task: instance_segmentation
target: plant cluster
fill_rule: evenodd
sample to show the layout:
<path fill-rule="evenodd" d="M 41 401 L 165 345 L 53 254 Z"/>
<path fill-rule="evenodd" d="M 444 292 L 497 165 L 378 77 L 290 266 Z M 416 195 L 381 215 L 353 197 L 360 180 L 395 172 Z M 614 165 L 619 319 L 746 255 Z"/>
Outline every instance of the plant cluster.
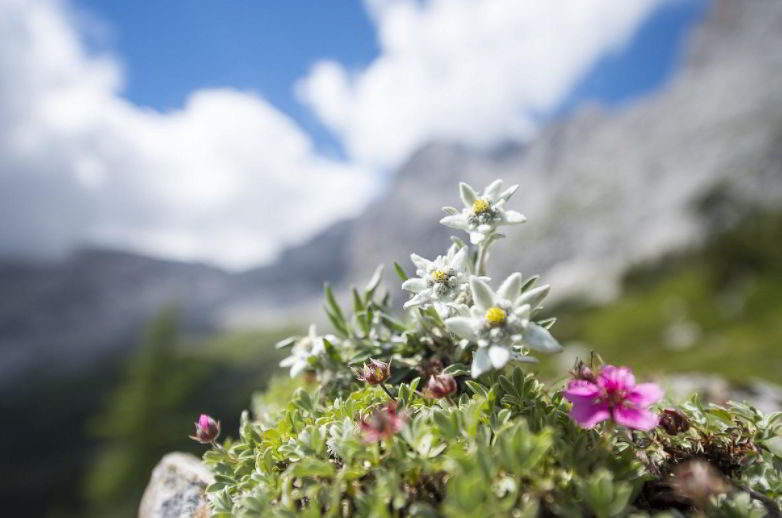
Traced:
<path fill-rule="evenodd" d="M 217 479 L 207 490 L 213 517 L 390 517 L 678 516 L 696 513 L 729 517 L 778 516 L 782 495 L 782 460 L 769 449 L 768 442 L 782 431 L 782 414 L 765 416 L 746 404 L 732 404 L 727 408 L 701 404 L 696 398 L 679 407 L 657 408 L 663 392 L 652 383 L 637 383 L 630 368 L 605 365 L 595 357 L 589 366 L 579 361 L 566 384 L 544 384 L 517 364 L 536 362 L 533 353 L 556 353 L 562 348 L 549 331 L 555 320 L 539 318 L 548 287 L 514 273 L 494 287 L 486 272 L 490 246 L 502 237 L 497 228 L 524 222 L 524 216 L 505 207 L 518 186 L 505 189 L 499 179 L 479 193 L 465 183 L 459 186 L 464 209 L 446 208 L 442 224 L 468 232 L 471 246 L 455 236 L 449 251 L 431 261 L 413 254 L 414 277 L 395 264 L 403 289 L 412 293 L 403 318 L 395 315 L 389 293 L 380 294 L 381 266 L 363 291 L 352 289 L 352 312 L 343 308 L 326 285 L 326 309 L 334 334 L 319 335 L 313 325 L 307 336 L 289 338 L 278 345 L 292 348 L 280 365 L 290 368 L 291 382 L 273 388 L 276 397 L 261 415 L 244 414 L 238 440 L 218 444 L 219 423 L 203 415 L 196 424 L 195 440 L 214 445 L 203 457 Z"/>

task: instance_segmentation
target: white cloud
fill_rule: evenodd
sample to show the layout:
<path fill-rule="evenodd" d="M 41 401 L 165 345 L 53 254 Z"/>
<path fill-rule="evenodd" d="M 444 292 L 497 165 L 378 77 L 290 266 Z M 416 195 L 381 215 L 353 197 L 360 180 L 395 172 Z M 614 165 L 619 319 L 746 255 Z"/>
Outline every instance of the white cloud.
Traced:
<path fill-rule="evenodd" d="M 351 71 L 332 61 L 318 62 L 298 87 L 299 97 L 311 106 L 324 123 L 338 134 L 351 157 L 362 164 L 384 167 L 396 166 L 426 141 L 446 139 L 476 146 L 486 146 L 503 139 L 523 139 L 533 133 L 535 117 L 553 110 L 594 62 L 607 52 L 621 48 L 653 7 L 667 0 L 366 0 L 378 32 L 381 53 L 365 70 Z"/>
<path fill-rule="evenodd" d="M 136 107 L 119 96 L 123 75 L 118 61 L 86 53 L 67 7 L 56 0 L 0 0 L 0 243 L 0 253 L 46 256 L 58 255 L 83 242 L 107 244 L 175 258 L 205 260 L 233 267 L 248 266 L 272 257 L 284 244 L 302 239 L 336 219 L 357 213 L 372 195 L 374 182 L 368 169 L 326 158 L 315 152 L 309 135 L 256 94 L 225 89 L 200 90 L 192 94 L 182 110 L 166 113 Z"/>

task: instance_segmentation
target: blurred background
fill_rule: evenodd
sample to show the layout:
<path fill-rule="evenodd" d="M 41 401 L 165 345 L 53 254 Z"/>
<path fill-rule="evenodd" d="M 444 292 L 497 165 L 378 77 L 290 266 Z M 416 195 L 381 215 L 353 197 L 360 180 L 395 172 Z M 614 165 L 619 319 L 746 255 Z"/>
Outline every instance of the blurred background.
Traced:
<path fill-rule="evenodd" d="M 510 203 L 530 220 L 498 245 L 489 274 L 538 273 L 553 286 L 548 311 L 560 318 L 553 332 L 567 346 L 565 354 L 540 366 L 544 376 L 561 377 L 575 358 L 596 350 L 608 361 L 683 385 L 700 380 L 724 391 L 739 390 L 773 409 L 782 398 L 782 176 L 782 4 L 777 0 L 515 0 L 213 1 L 0 0 L 0 458 L 0 499 L 7 515 L 33 517 L 132 517 L 153 465 L 168 450 L 202 451 L 186 438 L 199 411 L 219 416 L 228 435 L 235 433 L 240 412 L 280 371 L 274 342 L 316 320 L 325 328 L 320 312 L 323 281 L 331 281 L 340 290 L 367 280 L 377 263 L 398 261 L 410 270 L 409 252 L 432 258 L 448 246 L 450 231 L 438 224 L 441 206 L 458 204 L 458 180 L 482 187 L 497 177 L 522 186 Z M 394 278 L 387 273 L 387 286 L 403 301 Z"/>

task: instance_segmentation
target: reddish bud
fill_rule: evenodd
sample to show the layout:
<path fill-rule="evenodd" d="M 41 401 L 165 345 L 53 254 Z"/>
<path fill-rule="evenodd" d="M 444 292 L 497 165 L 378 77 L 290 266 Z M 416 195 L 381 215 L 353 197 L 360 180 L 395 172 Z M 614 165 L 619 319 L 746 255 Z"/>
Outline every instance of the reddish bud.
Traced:
<path fill-rule="evenodd" d="M 210 416 L 206 414 L 201 414 L 198 421 L 195 424 L 195 434 L 188 437 L 203 444 L 208 444 L 214 442 L 220 434 L 220 422 L 215 420 Z"/>
<path fill-rule="evenodd" d="M 425 396 L 432 399 L 439 399 L 448 396 L 457 391 L 457 384 L 454 377 L 446 374 L 432 375 L 424 391 Z"/>
<path fill-rule="evenodd" d="M 676 435 L 687 431 L 690 427 L 689 422 L 683 413 L 675 409 L 665 409 L 660 413 L 659 426 L 662 428 L 670 435 Z"/>
<path fill-rule="evenodd" d="M 358 380 L 374 385 L 380 384 L 384 382 L 389 378 L 391 373 L 390 364 L 378 360 L 370 359 L 369 362 L 364 364 L 362 371 L 355 371 Z"/>
<path fill-rule="evenodd" d="M 585 380 L 591 382 L 595 382 L 596 376 L 592 369 L 586 365 L 583 361 L 577 360 L 575 364 L 573 369 L 569 372 L 574 379 L 581 380 Z"/>

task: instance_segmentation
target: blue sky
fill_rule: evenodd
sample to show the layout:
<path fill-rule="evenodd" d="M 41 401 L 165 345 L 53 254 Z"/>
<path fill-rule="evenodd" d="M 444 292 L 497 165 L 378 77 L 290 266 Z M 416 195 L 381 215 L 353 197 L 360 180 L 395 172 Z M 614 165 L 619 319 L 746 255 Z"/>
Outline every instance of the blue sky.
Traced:
<path fill-rule="evenodd" d="M 136 104 L 164 111 L 182 107 L 188 94 L 200 88 L 225 86 L 254 91 L 297 121 L 313 138 L 320 152 L 345 157 L 339 142 L 295 96 L 293 86 L 320 59 L 333 59 L 352 71 L 364 67 L 380 54 L 375 32 L 367 11 L 360 1 L 333 0 L 325 10 L 319 0 L 238 0 L 227 2 L 208 0 L 183 0 L 116 2 L 100 0 L 75 0 L 75 4 L 107 23 L 109 30 L 89 43 L 92 47 L 112 51 L 120 57 L 126 68 L 126 85 L 122 94 Z M 703 16 L 707 0 L 682 0 L 659 5 L 636 31 L 628 45 L 620 51 L 601 57 L 550 115 L 563 115 L 585 101 L 597 101 L 609 105 L 616 105 L 653 91 L 671 76 L 681 56 L 682 44 L 694 22 Z"/>
<path fill-rule="evenodd" d="M 332 0 L 326 9 L 318 8 L 319 0 L 240 0 L 230 1 L 198 0 L 143 0 L 128 2 L 96 0 L 75 0 L 76 5 L 87 10 L 109 24 L 110 28 L 92 46 L 110 50 L 118 54 L 126 65 L 127 81 L 124 95 L 134 103 L 162 110 L 181 108 L 188 94 L 198 88 L 227 86 L 254 91 L 291 116 L 309 132 L 323 151 L 338 152 L 339 144 L 306 107 L 294 98 L 292 86 L 320 58 L 333 58 L 353 69 L 366 65 L 378 54 L 374 31 L 361 2 L 352 0 Z"/>

